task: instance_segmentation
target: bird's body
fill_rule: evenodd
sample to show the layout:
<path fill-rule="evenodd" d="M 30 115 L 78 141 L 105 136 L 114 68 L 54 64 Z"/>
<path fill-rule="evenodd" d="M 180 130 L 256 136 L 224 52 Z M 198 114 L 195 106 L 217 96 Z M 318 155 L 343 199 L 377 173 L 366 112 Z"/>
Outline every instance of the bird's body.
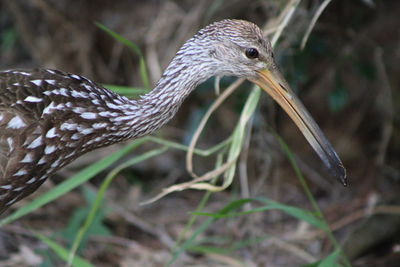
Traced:
<path fill-rule="evenodd" d="M 15 202 L 31 193 L 55 172 L 81 155 L 91 150 L 148 134 L 159 128 L 172 118 L 183 101 L 196 86 L 212 76 L 232 75 L 246 78 L 258 84 L 265 69 L 276 72 L 270 44 L 263 36 L 261 30 L 255 25 L 249 22 L 237 20 L 225 20 L 210 25 L 201 30 L 183 45 L 153 90 L 138 99 L 132 100 L 114 93 L 81 76 L 49 69 L 25 70 L 13 70 L 0 72 L 0 213 Z M 322 137 L 322 143 L 319 137 L 316 145 L 311 144 L 327 165 L 334 165 L 341 160 L 332 159 L 337 155 L 329 149 L 329 143 Z M 276 83 L 286 92 L 291 93 L 283 79 Z M 312 124 L 305 131 L 314 131 Z M 328 150 L 318 148 L 318 144 L 323 148 L 328 145 Z"/>

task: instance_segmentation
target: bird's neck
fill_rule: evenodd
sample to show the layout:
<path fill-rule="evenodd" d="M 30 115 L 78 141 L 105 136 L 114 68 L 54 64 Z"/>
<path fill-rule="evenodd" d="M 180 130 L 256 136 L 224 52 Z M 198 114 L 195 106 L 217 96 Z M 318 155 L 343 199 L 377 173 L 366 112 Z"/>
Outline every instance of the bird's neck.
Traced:
<path fill-rule="evenodd" d="M 153 90 L 137 99 L 131 100 L 132 108 L 130 112 L 131 116 L 124 126 L 129 126 L 129 137 L 138 137 L 149 134 L 164 125 L 173 117 L 184 100 L 198 85 L 214 75 L 213 69 L 211 65 L 206 66 L 203 64 L 196 64 L 196 58 L 191 58 L 186 52 L 184 56 L 178 52 L 177 56 L 175 57 L 165 71 Z"/>

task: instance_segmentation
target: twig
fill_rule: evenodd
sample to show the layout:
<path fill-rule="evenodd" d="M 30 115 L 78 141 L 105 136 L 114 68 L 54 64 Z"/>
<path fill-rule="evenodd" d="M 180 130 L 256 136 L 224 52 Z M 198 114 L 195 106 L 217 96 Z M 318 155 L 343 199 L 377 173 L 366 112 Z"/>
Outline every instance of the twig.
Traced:
<path fill-rule="evenodd" d="M 279 19 L 281 21 L 278 26 L 276 31 L 271 41 L 272 46 L 274 47 L 279 38 L 280 37 L 283 30 L 285 28 L 292 17 L 294 13 L 294 12 L 301 1 L 302 0 L 293 0 L 289 2 L 280 16 Z"/>
<path fill-rule="evenodd" d="M 225 101 L 227 97 L 233 93 L 242 83 L 245 80 L 241 79 L 238 79 L 237 81 L 232 84 L 216 99 L 203 117 L 193 136 L 189 145 L 189 147 L 188 151 L 186 155 L 186 166 L 187 170 L 191 175 L 193 177 L 198 177 L 193 171 L 193 153 L 199 137 L 207 122 L 209 118 L 216 109 Z"/>
<path fill-rule="evenodd" d="M 249 121 L 246 127 L 246 134 L 240 157 L 239 164 L 239 173 L 241 189 L 241 197 L 244 198 L 250 198 L 250 194 L 248 178 L 247 169 L 247 163 L 249 151 L 250 142 L 251 138 L 251 132 L 253 125 L 254 115 Z M 244 205 L 244 210 L 250 210 L 251 208 L 251 203 L 249 202 Z"/>
<path fill-rule="evenodd" d="M 332 0 L 325 0 L 319 7 L 316 12 L 312 19 L 312 20 L 302 40 L 301 45 L 301 50 L 303 50 L 312 31 L 318 19 L 324 10 L 328 5 L 331 1 Z"/>
<path fill-rule="evenodd" d="M 378 151 L 376 159 L 378 166 L 383 166 L 387 149 L 390 139 L 392 135 L 393 125 L 393 113 L 392 93 L 392 89 L 390 85 L 386 70 L 383 60 L 383 49 L 379 47 L 375 49 L 374 58 L 375 63 L 378 73 L 381 89 L 382 104 L 381 106 L 384 112 L 382 135 L 381 139 L 379 143 Z"/>

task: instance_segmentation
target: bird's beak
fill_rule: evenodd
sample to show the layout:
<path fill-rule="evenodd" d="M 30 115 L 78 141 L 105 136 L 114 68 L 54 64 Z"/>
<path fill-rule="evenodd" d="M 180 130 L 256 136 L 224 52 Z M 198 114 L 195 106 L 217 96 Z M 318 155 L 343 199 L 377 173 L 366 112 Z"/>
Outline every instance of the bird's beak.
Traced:
<path fill-rule="evenodd" d="M 331 172 L 334 177 L 337 178 L 345 187 L 347 184 L 346 171 L 341 161 L 331 145 L 318 126 L 297 97 L 290 88 L 285 80 L 277 69 L 272 70 L 265 69 L 257 71 L 258 77 L 250 80 L 259 86 L 273 98 L 287 113 L 295 123 L 313 148 Z"/>

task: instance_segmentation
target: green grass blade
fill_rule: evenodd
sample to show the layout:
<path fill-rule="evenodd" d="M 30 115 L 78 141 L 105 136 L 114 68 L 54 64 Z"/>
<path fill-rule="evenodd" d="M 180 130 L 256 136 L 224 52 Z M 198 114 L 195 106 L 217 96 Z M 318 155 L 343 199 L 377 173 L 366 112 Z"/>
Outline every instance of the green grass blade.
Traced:
<path fill-rule="evenodd" d="M 318 264 L 318 267 L 339 267 L 342 266 L 338 264 L 337 261 L 340 255 L 340 250 L 336 250 L 333 252 L 324 259 Z"/>
<path fill-rule="evenodd" d="M 256 200 L 261 202 L 267 204 L 268 207 L 272 207 L 274 209 L 279 210 L 288 214 L 300 220 L 302 220 L 320 229 L 327 230 L 327 226 L 325 222 L 319 218 L 314 215 L 310 212 L 306 210 L 291 206 L 282 204 L 265 198 L 259 197 L 260 198 L 256 198 Z"/>
<path fill-rule="evenodd" d="M 214 246 L 204 246 L 198 245 L 196 246 L 190 246 L 186 249 L 189 251 L 204 254 L 211 254 L 209 253 L 216 254 L 224 254 L 222 255 L 228 254 L 232 251 L 231 250 Z"/>
<path fill-rule="evenodd" d="M 148 90 L 143 88 L 132 87 L 115 85 L 103 84 L 104 87 L 118 94 L 124 95 L 127 96 L 134 96 L 144 94 L 148 92 Z"/>
<path fill-rule="evenodd" d="M 139 58 L 139 66 L 140 74 L 143 84 L 145 88 L 149 89 L 149 80 L 146 67 L 145 65 L 145 61 L 142 53 L 139 47 L 133 43 L 100 23 L 96 23 L 97 28 L 98 27 L 119 42 L 124 45 L 131 49 Z"/>
<path fill-rule="evenodd" d="M 189 238 L 175 251 L 174 252 L 171 259 L 166 265 L 167 266 L 171 266 L 176 259 L 177 259 L 179 255 L 189 247 L 191 246 L 191 245 L 198 236 L 210 227 L 210 225 L 217 219 L 212 218 L 209 218 L 198 227 L 197 228 Z"/>
<path fill-rule="evenodd" d="M 178 257 L 181 253 L 190 247 L 193 246 L 195 239 L 203 232 L 209 228 L 211 224 L 217 220 L 219 218 L 209 218 L 198 227 L 197 228 L 193 233 L 178 249 L 174 251 L 171 259 L 166 265 L 166 266 L 170 266 Z M 231 202 L 220 210 L 218 213 L 228 213 L 235 209 L 236 209 L 242 206 L 251 200 L 247 199 L 242 199 L 240 200 Z"/>
<path fill-rule="evenodd" d="M 338 243 L 329 227 L 329 226 L 324 217 L 322 212 L 319 207 L 310 190 L 303 175 L 300 170 L 294 158 L 293 154 L 288 146 L 283 139 L 276 135 L 279 142 L 283 151 L 287 157 L 299 180 L 307 197 L 309 200 L 316 214 L 322 221 L 326 226 L 323 228 L 330 241 L 333 245 L 335 249 L 340 251 L 342 260 L 345 266 L 352 266 L 347 256 L 343 251 L 339 243 Z"/>
<path fill-rule="evenodd" d="M 184 229 L 181 231 L 178 237 L 174 247 L 171 251 L 174 251 L 174 255 L 170 261 L 170 265 L 171 264 L 175 261 L 179 254 L 175 254 L 175 253 L 180 246 L 181 243 L 184 238 L 196 221 L 198 217 L 197 215 L 193 214 L 192 214 L 189 220 L 186 224 Z M 206 205 L 212 193 L 211 191 L 206 191 L 203 196 L 196 209 L 196 211 L 201 211 Z M 217 157 L 217 160 L 215 165 L 217 168 L 220 167 L 223 161 L 223 154 L 224 153 L 220 152 Z M 218 176 L 216 176 L 211 182 L 211 184 L 215 184 L 218 178 Z M 188 244 L 189 247 L 192 244 Z"/>
<path fill-rule="evenodd" d="M 227 205 L 228 210 L 236 209 L 251 201 L 255 201 L 263 203 L 267 205 L 256 208 L 251 209 L 247 211 L 234 213 L 227 213 L 224 209 L 216 213 L 210 213 L 194 212 L 193 214 L 212 217 L 218 219 L 222 218 L 233 217 L 271 210 L 279 210 L 286 213 L 291 216 L 301 220 L 305 221 L 314 226 L 320 229 L 326 230 L 326 224 L 321 220 L 316 217 L 309 212 L 305 210 L 290 206 L 279 203 L 274 201 L 263 198 L 258 198 L 254 199 L 242 199 L 234 201 Z"/>
<path fill-rule="evenodd" d="M 197 149 L 199 148 L 194 149 L 193 153 L 199 156 L 207 157 L 221 150 L 227 146 L 231 141 L 231 137 L 229 137 L 216 145 L 210 148 L 206 149 Z M 187 151 L 189 150 L 189 147 L 185 145 L 171 141 L 163 139 L 153 136 L 147 136 L 146 138 L 155 143 L 160 144 L 166 146 L 170 148 L 173 148 L 178 150 Z"/>
<path fill-rule="evenodd" d="M 70 264 L 73 260 L 75 256 L 77 250 L 85 234 L 91 225 L 96 216 L 98 210 L 104 197 L 104 193 L 118 173 L 124 169 L 130 166 L 141 162 L 158 155 L 167 151 L 167 147 L 163 147 L 161 148 L 152 150 L 145 153 L 119 165 L 119 166 L 115 168 L 108 174 L 106 178 L 102 183 L 96 196 L 96 198 L 88 215 L 83 225 L 80 229 L 75 239 L 71 248 L 68 263 Z"/>
<path fill-rule="evenodd" d="M 110 166 L 133 149 L 142 144 L 146 139 L 138 139 L 127 145 L 127 146 L 107 157 L 98 161 L 84 169 L 72 177 L 63 182 L 56 186 L 51 190 L 47 192 L 35 199 L 31 202 L 25 205 L 8 216 L 0 221 L 0 226 L 7 224 L 37 209 L 46 204 L 70 191 L 92 178 L 92 177 Z"/>
<path fill-rule="evenodd" d="M 57 243 L 42 235 L 37 233 L 34 233 L 35 236 L 44 243 L 48 245 L 51 250 L 62 259 L 62 260 L 67 261 L 68 257 L 68 250 L 57 244 Z M 95 266 L 91 264 L 85 260 L 79 257 L 77 257 L 71 262 L 72 266 L 79 267 L 92 267 Z"/>
<path fill-rule="evenodd" d="M 228 155 L 227 162 L 232 161 L 237 159 L 240 153 L 245 135 L 247 123 L 252 115 L 253 115 L 258 103 L 260 96 L 260 90 L 258 87 L 254 87 L 248 97 L 242 111 L 237 127 L 236 127 L 232 136 L 232 142 L 229 151 Z M 224 188 L 228 187 L 232 182 L 235 173 L 236 167 L 236 162 L 225 172 L 223 187 Z"/>

